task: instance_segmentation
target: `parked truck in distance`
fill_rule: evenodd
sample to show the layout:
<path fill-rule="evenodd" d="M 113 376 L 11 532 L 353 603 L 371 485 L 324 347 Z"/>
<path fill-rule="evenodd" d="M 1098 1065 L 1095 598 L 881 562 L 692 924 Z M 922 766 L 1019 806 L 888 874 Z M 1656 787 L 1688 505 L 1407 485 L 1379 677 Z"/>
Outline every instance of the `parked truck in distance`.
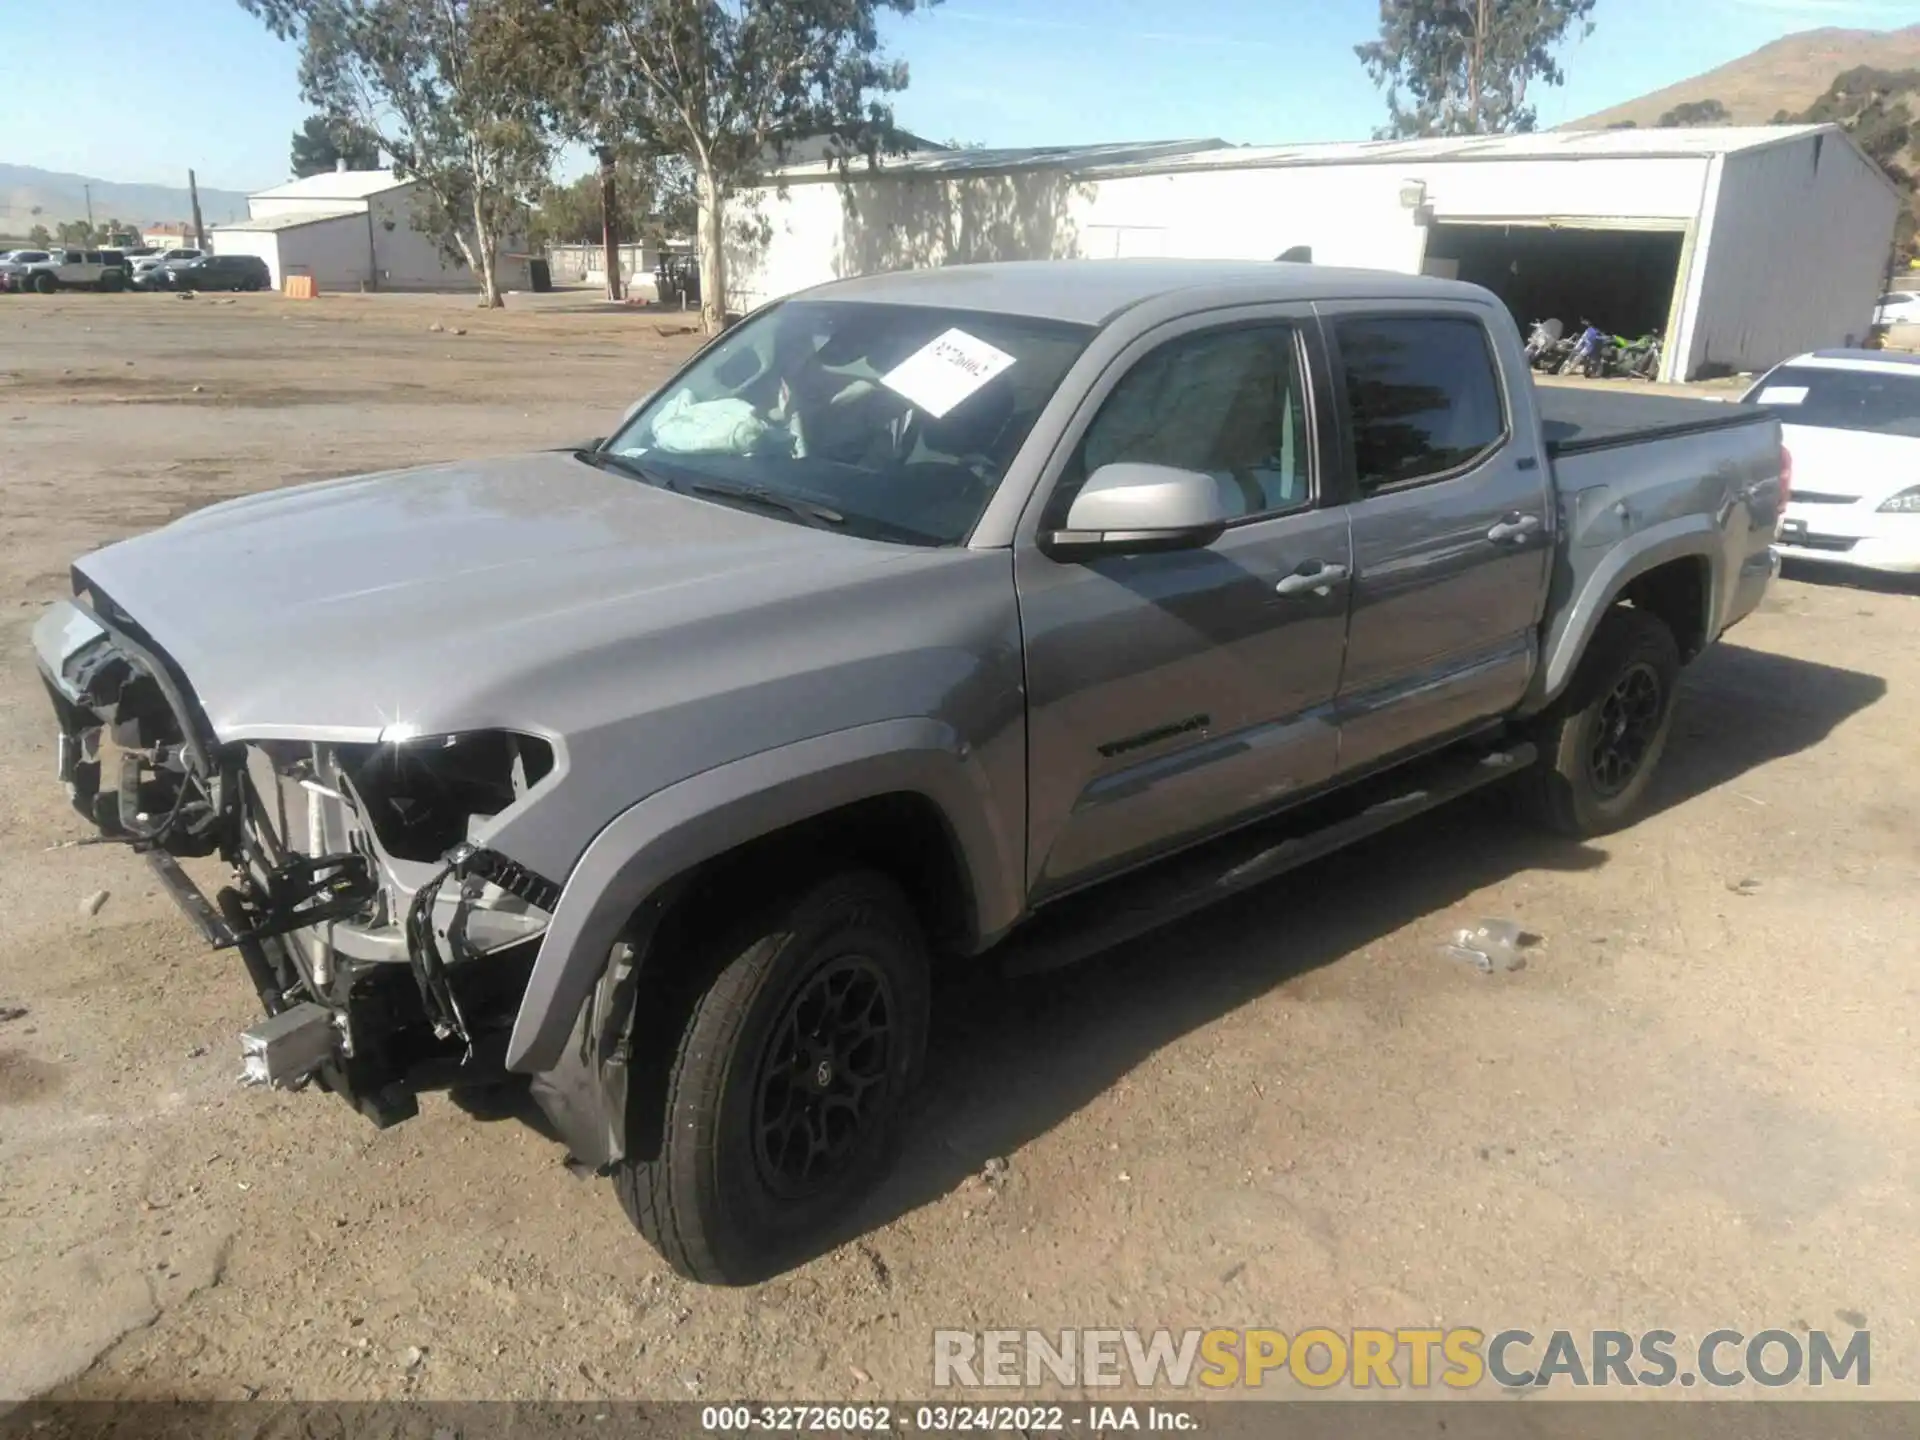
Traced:
<path fill-rule="evenodd" d="M 1772 579 L 1785 483 L 1778 421 L 1768 409 L 1534 388 L 1520 334 L 1491 293 L 1452 281 L 1295 265 L 1122 261 L 967 266 L 842 281 L 765 308 L 716 339 L 606 437 L 575 449 L 314 484 L 225 502 L 77 561 L 76 594 L 40 619 L 34 641 L 57 719 L 60 777 L 90 822 L 141 850 L 212 944 L 238 953 L 270 1016 L 241 1039 L 253 1079 L 332 1090 L 384 1125 L 412 1114 L 420 1090 L 522 1076 L 576 1160 L 609 1175 L 631 1220 L 685 1276 L 720 1283 L 759 1279 L 819 1245 L 886 1168 L 926 1051 L 933 966 L 988 961 L 1028 972 L 1078 960 L 1469 791 L 1504 783 L 1559 832 L 1599 836 L 1637 815 L 1667 740 L 1680 668 L 1756 607 Z M 177 860 L 217 854 L 230 882 L 208 899 Z"/>

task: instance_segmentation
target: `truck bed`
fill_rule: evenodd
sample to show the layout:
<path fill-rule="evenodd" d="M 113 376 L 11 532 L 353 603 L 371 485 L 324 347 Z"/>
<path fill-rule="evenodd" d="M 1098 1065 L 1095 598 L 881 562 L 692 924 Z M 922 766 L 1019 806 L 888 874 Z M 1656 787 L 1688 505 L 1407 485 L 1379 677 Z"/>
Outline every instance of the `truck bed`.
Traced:
<path fill-rule="evenodd" d="M 1766 413 L 1761 407 L 1585 387 L 1537 384 L 1535 390 L 1550 459 L 1655 440 L 1765 423 Z"/>

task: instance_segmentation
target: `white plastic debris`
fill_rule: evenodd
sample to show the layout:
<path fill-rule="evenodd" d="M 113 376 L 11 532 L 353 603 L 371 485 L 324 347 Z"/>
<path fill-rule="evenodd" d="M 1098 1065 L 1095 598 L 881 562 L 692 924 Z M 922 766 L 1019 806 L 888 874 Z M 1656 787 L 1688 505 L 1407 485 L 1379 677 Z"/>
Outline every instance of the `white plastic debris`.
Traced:
<path fill-rule="evenodd" d="M 1459 930 L 1452 942 L 1442 947 L 1442 954 L 1472 965 L 1482 973 L 1509 972 L 1523 970 L 1528 962 L 1522 951 L 1538 943 L 1539 937 L 1528 932 L 1515 921 L 1503 919 L 1484 919 L 1476 925 Z"/>

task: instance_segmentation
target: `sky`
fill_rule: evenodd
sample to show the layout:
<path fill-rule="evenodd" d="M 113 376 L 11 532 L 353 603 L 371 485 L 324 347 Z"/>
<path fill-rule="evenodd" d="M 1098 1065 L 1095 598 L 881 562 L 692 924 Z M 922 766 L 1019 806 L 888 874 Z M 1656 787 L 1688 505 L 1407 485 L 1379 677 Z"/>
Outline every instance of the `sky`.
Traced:
<path fill-rule="evenodd" d="M 885 26 L 889 50 L 910 64 L 911 87 L 895 101 L 896 120 L 929 139 L 1002 146 L 1216 137 L 1240 144 L 1365 138 L 1385 117 L 1384 105 L 1352 51 L 1377 31 L 1378 0 L 947 0 L 935 9 Z M 257 190 L 287 178 L 289 137 L 307 112 L 298 95 L 296 49 L 275 39 L 234 0 L 91 0 L 78 30 L 69 4 L 0 0 L 7 14 L 0 51 L 0 161 L 126 182 L 180 184 L 191 165 L 205 186 Z M 1566 87 L 1540 92 L 1540 125 L 1550 128 L 1732 60 L 1784 34 L 1825 25 L 1886 29 L 1920 20 L 1920 0 L 1597 0 L 1595 32 L 1565 51 Z"/>

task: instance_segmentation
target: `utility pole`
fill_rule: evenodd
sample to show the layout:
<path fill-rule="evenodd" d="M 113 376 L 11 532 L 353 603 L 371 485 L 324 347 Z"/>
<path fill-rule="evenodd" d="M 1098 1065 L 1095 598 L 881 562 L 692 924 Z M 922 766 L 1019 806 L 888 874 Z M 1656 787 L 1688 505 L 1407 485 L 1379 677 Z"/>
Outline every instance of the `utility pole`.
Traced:
<path fill-rule="evenodd" d="M 599 145 L 596 150 L 600 173 L 600 183 L 603 218 L 603 243 L 607 280 L 608 299 L 617 301 L 623 298 L 622 282 L 619 266 L 619 241 L 617 211 L 617 184 L 615 151 L 609 145 Z"/>
<path fill-rule="evenodd" d="M 195 239 L 195 246 L 203 252 L 207 249 L 201 208 L 197 190 L 197 180 L 194 170 L 189 169 L 189 186 L 193 227 Z"/>
<path fill-rule="evenodd" d="M 85 193 L 88 225 L 90 237 L 94 229 L 94 215 L 91 197 L 91 184 L 82 185 Z"/>

